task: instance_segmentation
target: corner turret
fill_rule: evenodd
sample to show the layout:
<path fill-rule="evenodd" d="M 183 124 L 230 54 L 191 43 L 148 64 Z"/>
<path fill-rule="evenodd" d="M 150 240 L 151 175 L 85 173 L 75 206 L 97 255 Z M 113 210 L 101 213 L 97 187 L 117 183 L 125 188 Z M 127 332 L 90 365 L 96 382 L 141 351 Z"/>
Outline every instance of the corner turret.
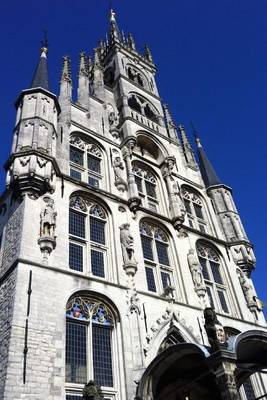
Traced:
<path fill-rule="evenodd" d="M 201 174 L 209 196 L 211 197 L 222 231 L 230 247 L 234 261 L 238 267 L 239 267 L 249 276 L 255 265 L 256 260 L 253 251 L 252 245 L 249 241 L 246 234 L 232 196 L 232 192 L 231 188 L 221 182 L 206 154 L 198 137 L 196 137 L 196 142 L 197 146 L 200 169 Z"/>

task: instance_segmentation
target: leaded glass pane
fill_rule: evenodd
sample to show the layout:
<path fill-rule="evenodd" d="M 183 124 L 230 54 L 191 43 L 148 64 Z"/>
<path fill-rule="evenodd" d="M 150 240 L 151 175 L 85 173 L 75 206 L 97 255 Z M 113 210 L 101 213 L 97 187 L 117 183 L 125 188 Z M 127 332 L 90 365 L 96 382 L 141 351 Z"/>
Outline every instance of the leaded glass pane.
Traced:
<path fill-rule="evenodd" d="M 215 306 L 212 293 L 211 290 L 212 289 L 208 286 L 206 286 L 207 290 L 207 294 L 210 302 L 211 308 L 215 309 Z"/>
<path fill-rule="evenodd" d="M 199 205 L 194 203 L 194 208 L 196 216 L 201 219 L 204 219 L 202 209 L 203 208 Z"/>
<path fill-rule="evenodd" d="M 148 290 L 154 292 L 156 292 L 156 287 L 155 282 L 153 269 L 149 267 L 145 267 L 147 283 Z"/>
<path fill-rule="evenodd" d="M 147 194 L 150 197 L 154 198 L 158 197 L 156 195 L 156 189 L 155 185 L 147 181 L 145 181 L 146 190 Z"/>
<path fill-rule="evenodd" d="M 135 180 L 137 187 L 138 191 L 142 193 L 143 192 L 142 187 L 142 179 L 139 177 L 135 175 Z"/>
<path fill-rule="evenodd" d="M 192 214 L 191 208 L 190 201 L 189 201 L 185 199 L 184 198 L 184 203 L 186 210 L 187 213 Z"/>
<path fill-rule="evenodd" d="M 88 178 L 88 182 L 89 186 L 97 188 L 99 188 L 99 180 L 90 176 Z"/>
<path fill-rule="evenodd" d="M 83 272 L 83 247 L 79 245 L 73 243 L 69 243 L 69 267 L 74 270 Z"/>
<path fill-rule="evenodd" d="M 78 395 L 74 395 L 70 394 L 72 395 L 67 394 L 66 396 L 66 400 L 81 400 L 82 398 L 82 396 Z"/>
<path fill-rule="evenodd" d="M 75 179 L 79 181 L 81 181 L 81 172 L 78 171 L 73 169 L 70 169 L 70 176 Z"/>
<path fill-rule="evenodd" d="M 105 244 L 105 222 L 101 220 L 94 218 L 91 215 L 90 220 L 90 240 L 97 243 L 104 244 Z"/>
<path fill-rule="evenodd" d="M 154 260 L 152 248 L 152 239 L 148 237 L 144 236 L 141 236 L 141 240 L 143 252 L 143 257 L 146 259 L 150 260 Z"/>
<path fill-rule="evenodd" d="M 159 263 L 165 265 L 169 265 L 168 249 L 168 245 L 157 240 L 156 241 L 156 245 L 158 257 Z"/>
<path fill-rule="evenodd" d="M 91 250 L 91 267 L 93 275 L 101 277 L 105 277 L 104 266 L 104 256 L 103 252 L 100 252 L 95 250 Z"/>
<path fill-rule="evenodd" d="M 94 379 L 98 385 L 109 387 L 113 387 L 112 357 L 111 342 L 111 329 L 98 325 L 93 324 L 92 329 L 93 359 Z"/>
<path fill-rule="evenodd" d="M 218 290 L 218 294 L 222 310 L 226 313 L 229 313 L 229 310 L 226 302 L 225 295 L 224 291 Z"/>
<path fill-rule="evenodd" d="M 87 158 L 88 162 L 88 168 L 89 170 L 97 173 L 101 173 L 101 160 L 89 154 L 88 154 Z"/>
<path fill-rule="evenodd" d="M 166 272 L 161 271 L 161 275 L 162 285 L 164 289 L 170 285 L 171 284 L 170 279 L 170 274 Z"/>
<path fill-rule="evenodd" d="M 212 261 L 208 261 L 210 262 L 210 265 L 212 272 L 213 277 L 215 282 L 219 284 L 223 284 L 223 283 L 220 272 L 219 268 L 220 266 L 219 264 Z"/>
<path fill-rule="evenodd" d="M 66 382 L 82 383 L 86 383 L 87 379 L 87 373 L 86 360 L 87 356 L 86 341 L 86 336 L 87 326 L 67 321 L 66 330 Z"/>
<path fill-rule="evenodd" d="M 202 271 L 204 279 L 210 280 L 209 274 L 207 268 L 207 260 L 201 257 L 199 257 L 199 259 L 202 269 Z"/>
<path fill-rule="evenodd" d="M 85 238 L 85 215 L 82 214 L 70 209 L 69 212 L 69 233 L 76 236 L 83 238 Z"/>
<path fill-rule="evenodd" d="M 243 387 L 245 392 L 246 398 L 246 400 L 255 400 L 255 395 L 251 380 L 250 378 L 245 382 L 243 383 Z"/>
<path fill-rule="evenodd" d="M 70 147 L 70 161 L 79 165 L 83 166 L 83 151 L 80 150 L 71 146 Z"/>

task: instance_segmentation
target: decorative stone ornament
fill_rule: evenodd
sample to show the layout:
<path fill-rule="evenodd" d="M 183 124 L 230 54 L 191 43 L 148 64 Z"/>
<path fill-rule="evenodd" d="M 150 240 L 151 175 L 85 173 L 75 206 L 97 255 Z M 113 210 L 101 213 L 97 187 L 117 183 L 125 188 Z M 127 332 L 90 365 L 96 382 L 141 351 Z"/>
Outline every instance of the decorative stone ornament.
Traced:
<path fill-rule="evenodd" d="M 127 183 L 126 182 L 123 178 L 124 165 L 123 161 L 122 161 L 118 151 L 115 149 L 112 150 L 113 166 L 115 178 L 115 185 L 120 192 L 124 192 L 125 191 L 127 187 Z"/>
<path fill-rule="evenodd" d="M 51 252 L 56 246 L 56 239 L 55 232 L 57 212 L 54 209 L 54 200 L 47 196 L 43 198 L 45 204 L 40 214 L 40 237 L 38 243 L 43 254 L 43 261 L 46 265 L 48 261 L 48 257 Z"/>
<path fill-rule="evenodd" d="M 134 252 L 134 239 L 129 230 L 130 225 L 129 223 L 125 223 L 120 226 L 120 239 L 122 251 L 123 261 L 124 262 L 123 267 L 127 275 L 134 276 L 137 270 L 137 263 L 135 259 Z"/>
<path fill-rule="evenodd" d="M 221 349 L 226 349 L 227 347 L 226 337 L 224 329 L 221 323 L 218 321 L 217 316 L 215 312 L 212 308 L 205 308 L 204 313 L 205 325 L 204 325 L 208 338 L 211 348 L 211 352 L 215 352 Z"/>
<path fill-rule="evenodd" d="M 83 391 L 83 395 L 82 399 L 85 400 L 103 400 L 103 395 L 101 389 L 102 388 L 98 385 L 92 380 L 91 380 L 84 386 Z"/>
<path fill-rule="evenodd" d="M 200 298 L 204 299 L 204 298 L 206 294 L 206 286 L 204 282 L 202 271 L 202 268 L 199 261 L 197 256 L 195 254 L 195 250 L 193 249 L 189 249 L 189 252 L 187 256 L 188 263 L 192 277 L 193 282 L 194 284 L 195 290 L 197 294 Z"/>
<path fill-rule="evenodd" d="M 251 312 L 254 313 L 259 309 L 255 294 L 255 293 L 249 279 L 246 275 L 241 269 L 237 269 L 237 272 L 241 287 L 243 291 L 245 299 L 246 299 L 247 305 Z"/>

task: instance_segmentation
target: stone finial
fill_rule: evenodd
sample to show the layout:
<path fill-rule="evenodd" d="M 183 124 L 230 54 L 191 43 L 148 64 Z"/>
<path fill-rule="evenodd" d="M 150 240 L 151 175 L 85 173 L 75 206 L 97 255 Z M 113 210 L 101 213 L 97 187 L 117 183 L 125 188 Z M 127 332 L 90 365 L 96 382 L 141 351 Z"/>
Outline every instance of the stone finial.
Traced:
<path fill-rule="evenodd" d="M 145 44 L 144 51 L 144 55 L 145 59 L 151 63 L 153 63 L 153 59 L 152 56 L 151 51 L 148 46 L 149 45 Z"/>
<path fill-rule="evenodd" d="M 61 82 L 66 81 L 71 83 L 72 82 L 71 75 L 71 64 L 70 57 L 68 56 L 64 56 L 63 59 L 63 64 L 61 78 Z"/>

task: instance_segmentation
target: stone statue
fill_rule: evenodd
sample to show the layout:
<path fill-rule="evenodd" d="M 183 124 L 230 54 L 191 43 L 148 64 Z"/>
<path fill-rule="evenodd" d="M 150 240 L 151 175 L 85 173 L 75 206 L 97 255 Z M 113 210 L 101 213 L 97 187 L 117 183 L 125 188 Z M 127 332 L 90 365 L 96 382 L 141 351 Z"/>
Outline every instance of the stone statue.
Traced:
<path fill-rule="evenodd" d="M 204 325 L 208 338 L 211 348 L 212 352 L 218 351 L 218 350 L 227 348 L 227 345 L 225 332 L 223 327 L 221 323 L 218 321 L 217 316 L 215 312 L 212 308 L 205 308 L 204 313 L 205 325 Z"/>
<path fill-rule="evenodd" d="M 100 386 L 95 383 L 95 382 L 91 380 L 84 386 L 83 391 L 83 395 L 82 399 L 85 400 L 103 400 L 103 395 Z"/>
<path fill-rule="evenodd" d="M 113 127 L 116 123 L 117 119 L 115 115 L 115 112 L 113 111 L 112 110 L 109 114 L 108 119 L 110 127 Z"/>
<path fill-rule="evenodd" d="M 55 234 L 56 219 L 57 213 L 54 209 L 54 203 L 53 199 L 49 198 L 45 198 L 46 205 L 43 209 L 40 214 L 40 237 L 50 237 L 54 238 Z"/>
<path fill-rule="evenodd" d="M 120 226 L 120 239 L 121 243 L 122 253 L 124 264 L 136 264 L 136 261 L 134 255 L 134 247 L 133 249 L 134 240 L 133 236 L 130 234 L 129 230 L 130 224 L 126 223 Z"/>
<path fill-rule="evenodd" d="M 120 157 L 118 156 L 116 156 L 113 162 L 113 165 L 115 177 L 115 181 L 121 181 L 123 179 L 122 176 L 122 172 L 124 169 L 124 164 Z"/>
<path fill-rule="evenodd" d="M 195 253 L 194 249 L 190 249 L 188 254 L 187 257 L 188 262 L 192 276 L 193 282 L 196 290 L 199 289 L 205 289 L 205 284 L 203 278 L 202 272 L 202 268 L 198 259 L 198 257 L 193 253 Z"/>
<path fill-rule="evenodd" d="M 237 271 L 240 283 L 246 300 L 248 305 L 256 305 L 255 296 L 252 285 L 251 284 L 249 280 L 245 274 L 242 270 L 239 270 Z"/>

